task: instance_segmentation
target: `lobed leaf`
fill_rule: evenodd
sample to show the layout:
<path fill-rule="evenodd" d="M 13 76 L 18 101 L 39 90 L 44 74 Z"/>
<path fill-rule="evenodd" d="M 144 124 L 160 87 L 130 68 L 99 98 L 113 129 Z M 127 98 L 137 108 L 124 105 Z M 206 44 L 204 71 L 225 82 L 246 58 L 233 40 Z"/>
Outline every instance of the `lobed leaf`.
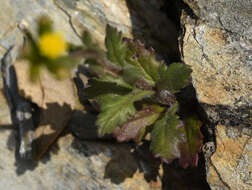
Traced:
<path fill-rule="evenodd" d="M 159 67 L 160 79 L 157 83 L 157 87 L 159 91 L 165 90 L 169 90 L 171 93 L 175 93 L 179 91 L 188 85 L 190 81 L 190 75 L 192 71 L 190 68 L 190 66 L 184 64 L 178 63 L 174 63 L 169 66 L 163 65 L 161 65 L 160 69 Z"/>
<path fill-rule="evenodd" d="M 156 82 L 160 78 L 159 73 L 159 68 L 163 63 L 159 61 L 156 60 L 156 55 L 153 49 L 151 49 L 147 50 L 144 45 L 139 41 L 133 42 L 135 41 L 131 40 L 127 39 L 127 44 L 129 48 L 128 49 L 127 54 L 127 58 L 128 60 L 137 59 L 143 69 L 152 79 L 152 80 Z"/>
<path fill-rule="evenodd" d="M 139 111 L 131 118 L 124 124 L 120 127 L 121 126 L 116 127 L 113 134 L 119 142 L 128 141 L 132 139 L 133 139 L 137 142 L 140 142 L 145 133 L 146 129 L 146 127 L 152 125 L 159 118 L 160 114 L 164 109 L 165 108 L 155 105 L 148 105 L 150 106 L 146 106 L 141 110 Z"/>
<path fill-rule="evenodd" d="M 101 112 L 98 117 L 98 119 L 96 123 L 99 129 L 98 130 L 99 135 L 104 135 L 109 133 L 113 133 L 114 130 L 116 126 L 121 125 L 127 121 L 129 117 L 130 117 L 135 114 L 136 111 L 133 103 L 153 94 L 155 92 L 151 91 L 143 91 L 137 89 L 126 95 L 122 96 L 120 95 L 108 94 L 99 98 L 99 101 L 101 105 Z"/>
<path fill-rule="evenodd" d="M 107 58 L 112 62 L 117 65 L 124 65 L 125 60 L 127 51 L 127 45 L 123 42 L 122 37 L 122 33 L 117 31 L 116 29 L 109 25 L 107 25 L 106 29 L 106 33 L 105 44 L 108 51 L 107 54 Z"/>
<path fill-rule="evenodd" d="M 120 73 L 122 68 L 111 63 L 106 60 L 98 59 L 96 59 L 93 57 L 88 59 L 85 62 L 85 64 L 88 64 L 89 71 L 94 75 L 97 76 L 101 76 L 110 75 L 119 77 L 119 73 Z"/>
<path fill-rule="evenodd" d="M 139 82 L 140 80 L 146 87 L 147 85 L 150 90 L 154 85 L 155 87 L 155 83 L 152 79 L 145 71 L 138 61 L 137 60 L 133 60 L 131 64 L 127 63 L 125 63 L 123 70 L 123 77 L 126 82 L 132 85 L 136 86 Z M 142 87 L 140 86 L 139 86 L 140 88 Z M 142 89 L 144 89 L 143 87 Z"/>
<path fill-rule="evenodd" d="M 151 134 L 151 138 L 152 140 L 151 145 L 151 149 L 157 157 L 161 157 L 164 161 L 169 162 L 177 158 L 178 158 L 181 166 L 185 168 L 189 166 L 197 166 L 198 160 L 198 151 L 199 153 L 201 148 L 202 142 L 202 135 L 200 131 L 201 123 L 195 116 L 186 118 L 183 123 L 175 113 L 176 111 L 176 104 L 171 110 L 167 111 L 163 118 L 157 121 Z"/>
<path fill-rule="evenodd" d="M 181 155 L 179 148 L 180 148 L 182 142 L 183 144 L 185 140 L 185 135 L 183 131 L 183 124 L 179 119 L 177 115 L 175 114 L 178 106 L 176 103 L 171 109 L 167 111 L 161 119 L 156 122 L 153 129 L 151 133 L 151 143 L 150 148 L 153 153 L 157 156 L 163 158 L 165 161 L 170 162 L 175 159 L 180 157 Z"/>

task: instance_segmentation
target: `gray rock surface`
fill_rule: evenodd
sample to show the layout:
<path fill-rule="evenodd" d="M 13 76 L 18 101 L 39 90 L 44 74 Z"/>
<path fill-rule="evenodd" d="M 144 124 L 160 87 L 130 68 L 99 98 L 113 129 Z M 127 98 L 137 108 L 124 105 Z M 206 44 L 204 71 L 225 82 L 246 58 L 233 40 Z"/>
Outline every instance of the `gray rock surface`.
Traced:
<path fill-rule="evenodd" d="M 79 141 L 70 134 L 63 137 L 58 140 L 57 144 L 53 146 L 49 154 L 42 158 L 41 162 L 33 163 L 31 161 L 25 162 L 21 160 L 15 159 L 15 149 L 14 147 L 16 138 L 15 131 L 8 129 L 8 130 L 1 125 L 1 135 L 0 148 L 1 152 L 0 159 L 0 189 L 19 190 L 28 190 L 26 189 L 41 190 L 47 189 L 54 190 L 93 190 L 100 189 L 109 190 L 113 189 L 132 190 L 139 189 L 141 190 L 152 189 L 148 182 L 144 178 L 144 174 L 139 172 L 138 167 L 138 163 L 130 152 L 130 145 L 118 145 L 110 143 Z"/>
<path fill-rule="evenodd" d="M 186 27 L 186 33 L 184 37 L 184 42 L 182 52 L 184 56 L 184 61 L 194 67 L 195 72 L 193 73 L 194 85 L 197 91 L 199 100 L 200 102 L 212 105 L 226 105 L 236 107 L 247 106 L 251 107 L 252 101 L 252 77 L 251 73 L 252 69 L 252 61 L 251 57 L 252 51 L 252 14 L 251 9 L 252 5 L 251 1 L 239 1 L 235 0 L 231 1 L 224 1 L 220 0 L 214 1 L 186 1 L 193 9 L 199 19 L 192 21 L 187 15 L 181 20 Z"/>
<path fill-rule="evenodd" d="M 184 27 L 184 34 L 182 38 L 181 53 L 185 63 L 191 65 L 193 70 L 192 77 L 198 100 L 205 111 L 208 119 L 211 125 L 216 125 L 216 151 L 211 158 L 207 158 L 207 179 L 212 189 L 220 190 L 224 189 L 241 190 L 247 190 L 252 188 L 251 183 L 252 161 L 251 148 L 252 126 L 252 43 L 252 1 L 248 0 L 228 0 L 230 1 L 218 0 L 201 1 L 191 0 L 183 0 L 190 7 L 190 11 L 183 11 L 181 18 L 181 23 Z"/>

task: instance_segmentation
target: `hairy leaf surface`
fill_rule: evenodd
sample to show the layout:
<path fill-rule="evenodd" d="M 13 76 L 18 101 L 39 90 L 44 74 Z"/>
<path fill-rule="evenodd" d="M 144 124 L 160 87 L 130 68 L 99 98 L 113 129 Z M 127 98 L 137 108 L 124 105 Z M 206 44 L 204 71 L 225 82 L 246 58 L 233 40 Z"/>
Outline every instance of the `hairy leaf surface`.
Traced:
<path fill-rule="evenodd" d="M 167 111 L 163 117 L 159 120 L 158 120 L 154 126 L 154 128 L 151 133 L 151 151 L 157 156 L 162 158 L 168 162 L 170 162 L 175 159 L 180 157 L 181 156 L 179 148 L 180 148 L 182 142 L 183 144 L 185 140 L 185 135 L 183 129 L 183 124 L 179 119 L 177 115 L 175 114 L 177 109 L 177 105 L 176 103 L 172 109 Z"/>
<path fill-rule="evenodd" d="M 159 74 L 159 66 L 163 64 L 161 61 L 157 61 L 156 59 L 156 55 L 153 49 L 149 49 L 148 51 L 140 41 L 137 41 L 135 42 L 131 40 L 127 40 L 129 48 L 128 47 L 127 58 L 128 60 L 135 59 L 137 59 L 139 63 L 145 72 L 147 74 L 148 74 L 154 82 L 158 81 L 160 77 Z"/>
<path fill-rule="evenodd" d="M 136 60 L 132 61 L 131 64 L 127 63 L 126 63 L 123 69 L 123 77 L 126 82 L 132 85 L 134 85 L 136 86 L 139 81 L 144 81 L 142 82 L 146 85 L 144 86 L 149 86 L 150 88 L 155 85 L 155 83 L 152 79 L 146 72 L 139 62 Z"/>
<path fill-rule="evenodd" d="M 98 131 L 100 135 L 104 135 L 108 133 L 112 133 L 117 125 L 121 125 L 127 121 L 130 116 L 134 115 L 136 111 L 134 106 L 134 102 L 142 99 L 153 94 L 153 91 L 144 91 L 136 89 L 137 90 L 135 90 L 128 94 L 123 96 L 119 95 L 113 95 L 109 94 L 105 96 L 103 96 L 100 100 L 101 108 L 101 112 L 98 117 L 98 119 L 96 123 L 99 128 Z"/>
<path fill-rule="evenodd" d="M 112 75 L 106 74 L 108 75 L 105 75 L 99 78 L 101 80 L 105 82 L 108 82 L 115 83 L 119 86 L 131 89 L 133 88 L 132 86 L 125 82 L 121 76 L 115 77 Z"/>
<path fill-rule="evenodd" d="M 122 36 L 121 32 L 119 32 L 114 28 L 108 25 L 107 24 L 106 31 L 106 35 L 105 44 L 107 48 L 108 51 L 107 54 L 108 59 L 114 63 L 114 64 L 121 65 L 121 66 L 125 64 L 124 63 L 126 56 L 127 50 L 127 46 L 122 40 Z"/>
<path fill-rule="evenodd" d="M 163 118 L 157 121 L 151 134 L 152 140 L 151 146 L 151 150 L 157 155 L 155 156 L 161 157 L 165 161 L 169 163 L 170 162 L 175 159 L 179 159 L 180 165 L 185 168 L 189 166 L 197 166 L 198 160 L 198 154 L 200 150 L 202 143 L 202 135 L 200 131 L 201 123 L 196 117 L 188 117 L 182 122 L 174 112 L 176 108 L 174 107 L 172 110 L 168 111 Z"/>
<path fill-rule="evenodd" d="M 142 44 L 138 41 L 134 42 L 131 40 L 127 39 L 126 41 L 128 46 L 128 49 L 126 58 L 127 62 L 124 66 L 123 72 L 124 80 L 131 84 L 135 84 L 140 82 L 140 88 L 142 84 L 143 85 L 144 85 L 143 89 L 147 87 L 145 86 L 154 87 L 156 82 L 158 78 L 159 80 L 159 74 L 158 69 L 160 64 L 162 64 L 163 63 L 157 61 L 155 57 L 155 53 L 153 51 L 149 51 L 145 49 L 144 45 Z"/>

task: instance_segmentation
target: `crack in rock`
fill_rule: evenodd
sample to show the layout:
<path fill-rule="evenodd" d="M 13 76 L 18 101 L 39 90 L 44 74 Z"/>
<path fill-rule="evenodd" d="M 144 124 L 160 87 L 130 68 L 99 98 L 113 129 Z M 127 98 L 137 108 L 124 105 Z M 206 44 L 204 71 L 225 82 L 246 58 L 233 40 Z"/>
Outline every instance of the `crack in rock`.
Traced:
<path fill-rule="evenodd" d="M 60 10 L 68 17 L 70 26 L 75 34 L 80 40 L 81 38 L 81 36 L 77 31 L 72 21 L 72 17 L 70 13 L 66 12 L 68 11 L 66 10 L 62 7 L 54 0 L 53 1 L 54 5 Z"/>

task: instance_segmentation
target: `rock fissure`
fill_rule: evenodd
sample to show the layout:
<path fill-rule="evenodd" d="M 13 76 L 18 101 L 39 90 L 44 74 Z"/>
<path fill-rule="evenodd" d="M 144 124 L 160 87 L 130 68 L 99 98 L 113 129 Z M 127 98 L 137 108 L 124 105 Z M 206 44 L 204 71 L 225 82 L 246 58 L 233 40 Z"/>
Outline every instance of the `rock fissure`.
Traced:
<path fill-rule="evenodd" d="M 221 175 L 218 171 L 214 164 L 210 161 L 210 165 L 214 168 L 214 170 L 218 176 L 220 180 L 224 186 L 225 187 L 229 190 L 231 190 L 231 187 L 223 180 Z"/>
<path fill-rule="evenodd" d="M 71 14 L 69 14 L 67 10 L 66 10 L 62 7 L 54 0 L 53 1 L 54 5 L 60 10 L 68 17 L 68 21 L 70 26 L 75 34 L 80 40 L 81 38 L 81 37 L 79 33 L 77 31 L 72 21 L 72 17 Z"/>
<path fill-rule="evenodd" d="M 216 68 L 212 62 L 209 58 L 207 54 L 206 54 L 204 49 L 204 45 L 202 45 L 200 41 L 197 37 L 197 31 L 196 33 L 197 24 L 195 24 L 195 26 L 193 28 L 193 36 L 195 40 L 198 44 L 200 47 L 202 54 L 203 57 L 206 61 L 207 62 L 210 64 L 213 69 L 217 69 Z"/>
<path fill-rule="evenodd" d="M 197 1 L 195 0 L 183 0 L 193 11 L 197 15 L 198 19 L 197 24 L 190 16 L 184 15 L 181 18 L 181 23 L 185 29 L 182 46 L 184 46 L 180 48 L 184 63 L 191 65 L 193 72 L 192 74 L 193 84 L 196 90 L 198 102 L 207 116 L 202 116 L 207 123 L 209 137 L 211 133 L 215 134 L 212 140 L 208 139 L 203 149 L 206 161 L 207 181 L 212 189 L 219 189 L 246 190 L 252 188 L 246 181 L 252 181 L 250 173 L 252 173 L 251 166 L 251 150 L 247 149 L 249 143 L 252 136 L 252 91 L 251 86 L 252 82 L 251 73 L 251 60 L 249 56 L 249 50 L 252 46 L 251 42 L 252 12 L 249 11 L 252 4 L 250 0 L 239 1 L 235 0 L 226 1 L 222 0 Z M 215 152 L 209 151 L 211 148 L 214 141 L 217 148 Z M 211 163 L 209 162 L 210 157 Z"/>

